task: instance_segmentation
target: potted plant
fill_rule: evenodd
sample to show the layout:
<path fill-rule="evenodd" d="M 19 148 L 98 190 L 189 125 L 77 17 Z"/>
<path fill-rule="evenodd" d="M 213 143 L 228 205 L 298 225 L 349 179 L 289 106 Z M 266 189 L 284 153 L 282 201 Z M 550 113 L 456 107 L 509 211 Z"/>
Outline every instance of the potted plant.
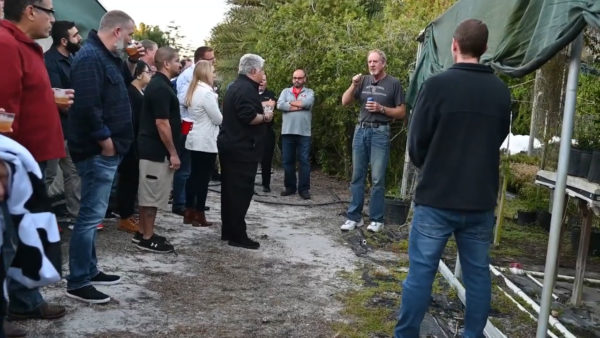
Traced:
<path fill-rule="evenodd" d="M 592 115 L 583 115 L 579 117 L 574 131 L 577 144 L 571 147 L 569 162 L 568 174 L 572 176 L 588 178 L 590 169 L 590 165 L 592 162 L 592 151 L 600 145 L 598 132 L 599 132 L 596 121 Z M 596 170 L 600 168 L 595 166 L 592 176 L 596 175 Z"/>
<path fill-rule="evenodd" d="M 386 193 L 385 200 L 385 212 L 384 219 L 386 224 L 396 224 L 401 225 L 405 223 L 411 206 L 411 201 L 407 199 L 403 199 L 398 188 L 394 188 Z"/>

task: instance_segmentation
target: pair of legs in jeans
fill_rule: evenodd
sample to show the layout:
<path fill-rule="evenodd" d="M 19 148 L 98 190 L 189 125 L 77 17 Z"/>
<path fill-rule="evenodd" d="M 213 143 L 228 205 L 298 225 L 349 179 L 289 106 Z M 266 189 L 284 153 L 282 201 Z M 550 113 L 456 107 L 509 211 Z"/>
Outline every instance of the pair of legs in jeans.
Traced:
<path fill-rule="evenodd" d="M 371 165 L 371 171 L 372 185 L 370 197 L 370 220 L 374 222 L 383 222 L 384 218 L 385 176 L 389 158 L 390 138 L 390 125 L 381 125 L 376 128 L 357 126 L 355 129 L 352 148 L 353 152 L 352 160 L 353 168 L 352 178 L 350 187 L 351 193 L 351 199 L 347 213 L 347 218 L 352 221 L 357 222 L 362 218 L 362 211 L 364 203 L 364 198 L 365 182 L 369 164 Z"/>
<path fill-rule="evenodd" d="M 95 244 L 97 229 L 97 225 L 101 223 L 105 215 L 115 174 L 121 158 L 120 154 L 109 157 L 96 155 L 75 164 L 81 179 L 81 201 L 79 214 L 73 229 L 69 249 L 69 260 L 70 274 L 67 278 L 67 290 L 75 290 L 90 285 L 90 280 L 98 274 Z"/>
<path fill-rule="evenodd" d="M 489 269 L 489 248 L 493 233 L 493 225 L 494 215 L 493 210 L 483 211 L 460 211 L 434 208 L 418 204 L 415 208 L 409 240 L 409 271 L 406 279 L 403 284 L 401 308 L 394 335 L 396 337 L 418 337 L 421 323 L 430 304 L 432 284 L 434 280 L 442 253 L 450 236 L 454 234 L 459 254 L 463 279 L 466 289 L 466 301 L 464 337 L 483 337 L 483 330 L 486 324 L 491 300 L 491 281 Z"/>
<path fill-rule="evenodd" d="M 284 172 L 284 184 L 286 191 L 303 193 L 310 191 L 310 151 L 311 137 L 298 135 L 284 134 L 286 135 L 282 135 L 282 157 Z M 298 175 L 298 181 L 296 177 L 296 158 L 299 164 Z"/>

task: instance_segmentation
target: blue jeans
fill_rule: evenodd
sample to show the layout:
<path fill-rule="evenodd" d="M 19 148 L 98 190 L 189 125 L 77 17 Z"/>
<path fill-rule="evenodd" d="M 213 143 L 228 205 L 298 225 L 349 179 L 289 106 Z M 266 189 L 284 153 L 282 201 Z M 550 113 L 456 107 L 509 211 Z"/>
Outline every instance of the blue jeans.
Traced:
<path fill-rule="evenodd" d="M 81 179 L 81 201 L 79 214 L 73 228 L 69 249 L 69 258 L 70 274 L 67 278 L 67 290 L 79 289 L 90 284 L 90 279 L 98 274 L 95 244 L 98 224 L 102 222 L 107 209 L 112 186 L 117 168 L 121 159 L 120 155 L 109 157 L 97 155 L 82 161 L 75 163 L 78 173 Z"/>
<path fill-rule="evenodd" d="M 493 210 L 477 212 L 457 211 L 433 208 L 421 205 L 415 207 L 409 241 L 409 271 L 406 279 L 403 284 L 401 308 L 394 335 L 396 337 L 418 337 L 421 323 L 430 304 L 432 284 L 437 271 L 440 259 L 449 237 L 454 234 L 459 254 L 463 278 L 466 290 L 466 301 L 464 337 L 483 337 L 483 330 L 485 326 L 490 308 L 491 294 L 491 281 L 489 269 L 489 248 L 493 233 L 494 214 Z"/>
<path fill-rule="evenodd" d="M 306 192 L 310 190 L 310 152 L 311 136 L 292 135 L 282 135 L 282 157 L 284 172 L 284 185 L 287 190 L 303 192 Z M 298 178 L 298 183 L 296 177 L 296 157 L 299 163 Z"/>
<path fill-rule="evenodd" d="M 364 200 L 365 181 L 367 174 L 369 163 L 371 166 L 371 171 L 372 185 L 370 197 L 370 220 L 376 222 L 383 222 L 384 218 L 385 176 L 389 158 L 390 140 L 390 125 L 382 125 L 376 128 L 365 128 L 358 126 L 355 129 L 352 147 L 353 154 L 352 158 L 353 170 L 351 184 L 350 188 L 351 192 L 351 199 L 347 213 L 347 218 L 353 221 L 357 222 L 361 219 Z"/>
<path fill-rule="evenodd" d="M 184 208 L 186 203 L 186 183 L 191 173 L 191 162 L 190 151 L 187 149 L 185 147 L 186 136 L 181 136 L 181 144 L 179 145 L 178 152 L 180 158 L 181 164 L 179 169 L 174 173 L 173 182 L 173 200 L 172 207 L 173 209 Z"/>

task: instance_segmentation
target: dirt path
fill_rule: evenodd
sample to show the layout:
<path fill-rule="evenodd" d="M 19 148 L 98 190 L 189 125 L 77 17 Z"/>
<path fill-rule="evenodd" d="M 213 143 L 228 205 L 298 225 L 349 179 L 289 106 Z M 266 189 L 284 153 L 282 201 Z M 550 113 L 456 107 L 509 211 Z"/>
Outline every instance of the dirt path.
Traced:
<path fill-rule="evenodd" d="M 262 247 L 257 251 L 233 248 L 220 240 L 219 194 L 212 190 L 209 195 L 207 218 L 218 222 L 210 228 L 194 228 L 181 224 L 181 218 L 169 213 L 160 213 L 158 220 L 158 232 L 168 238 L 175 246 L 177 254 L 159 255 L 139 251 L 130 241 L 130 235 L 117 231 L 113 221 L 106 221 L 107 229 L 99 234 L 97 248 L 100 268 L 107 272 L 120 274 L 124 280 L 119 285 L 98 287 L 114 298 L 108 305 L 89 305 L 64 297 L 65 282 L 45 288 L 42 292 L 48 301 L 60 303 L 67 307 L 67 315 L 59 321 L 30 321 L 25 323 L 31 337 L 41 336 L 180 337 L 328 337 L 335 335 L 331 328 L 331 322 L 344 320 L 340 314 L 341 305 L 335 295 L 354 286 L 338 275 L 342 270 L 351 271 L 363 260 L 393 260 L 395 256 L 383 253 L 370 253 L 371 257 L 358 257 L 337 229 L 344 219 L 339 214 L 347 205 L 339 202 L 340 197 L 348 198 L 346 185 L 314 173 L 313 178 L 312 201 L 306 203 L 296 196 L 282 198 L 277 195 L 282 187 L 275 184 L 271 194 L 260 193 L 255 198 L 269 203 L 252 202 L 247 219 L 250 235 L 260 241 Z M 63 246 L 65 263 L 70 233 L 66 230 Z M 277 172 L 273 178 L 274 183 L 282 181 L 281 174 Z M 306 206 L 277 205 L 273 201 Z M 66 263 L 63 271 L 69 272 Z"/>

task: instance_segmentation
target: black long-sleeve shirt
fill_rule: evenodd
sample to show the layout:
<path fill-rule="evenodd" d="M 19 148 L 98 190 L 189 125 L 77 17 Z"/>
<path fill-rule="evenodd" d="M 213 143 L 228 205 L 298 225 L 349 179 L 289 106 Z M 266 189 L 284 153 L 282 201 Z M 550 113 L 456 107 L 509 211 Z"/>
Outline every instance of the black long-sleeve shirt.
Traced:
<path fill-rule="evenodd" d="M 264 147 L 264 137 L 266 130 L 266 124 L 262 123 L 255 125 L 250 124 L 253 119 L 259 114 L 263 114 L 263 109 L 260 97 L 258 91 L 258 84 L 244 75 L 239 75 L 237 79 L 229 86 L 225 95 L 223 106 L 223 120 L 220 133 L 217 141 L 219 152 L 222 156 L 230 157 L 238 161 L 247 162 L 258 162 L 261 160 Z"/>
<path fill-rule="evenodd" d="M 409 130 L 409 154 L 412 162 L 420 169 L 419 178 L 415 196 L 415 203 L 443 209 L 480 211 L 492 209 L 496 203 L 499 175 L 499 149 L 509 130 L 510 116 L 510 93 L 506 85 L 494 75 L 491 68 L 483 65 L 466 63 L 459 63 L 442 73 L 432 77 L 424 83 L 417 98 Z"/>

